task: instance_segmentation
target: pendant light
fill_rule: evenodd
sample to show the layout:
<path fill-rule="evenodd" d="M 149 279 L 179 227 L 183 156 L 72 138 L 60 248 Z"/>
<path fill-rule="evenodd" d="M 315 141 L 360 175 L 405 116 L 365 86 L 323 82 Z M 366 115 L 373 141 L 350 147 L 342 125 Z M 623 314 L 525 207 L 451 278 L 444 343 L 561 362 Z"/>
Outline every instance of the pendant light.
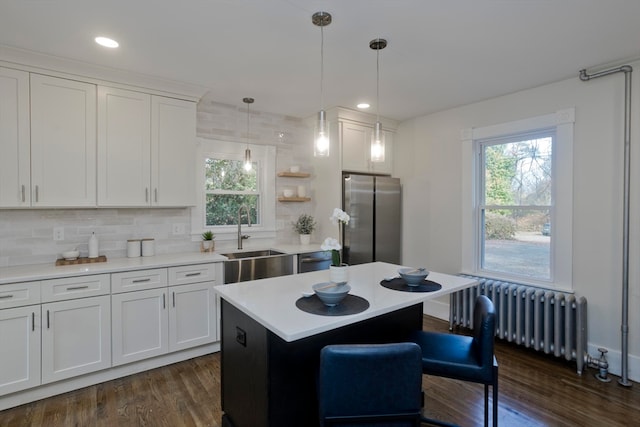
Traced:
<path fill-rule="evenodd" d="M 379 111 L 379 63 L 379 58 L 380 50 L 385 48 L 387 45 L 387 40 L 378 38 L 371 41 L 369 45 L 371 49 L 376 50 L 376 105 L 377 113 L 376 122 L 372 134 L 370 149 L 370 158 L 371 162 L 385 162 L 385 137 L 380 120 Z"/>
<path fill-rule="evenodd" d="M 323 28 L 332 22 L 332 18 L 330 14 L 326 12 L 317 12 L 312 15 L 312 20 L 313 24 L 320 27 L 321 33 L 321 43 L 320 56 L 321 60 L 320 71 L 320 110 L 317 117 L 314 133 L 314 157 L 328 157 L 330 150 L 330 143 L 329 124 L 326 118 L 326 113 L 323 105 L 323 101 L 324 53 L 324 39 Z"/>
<path fill-rule="evenodd" d="M 250 104 L 254 103 L 254 98 L 247 97 L 243 98 L 243 102 L 247 104 L 247 131 L 246 135 L 247 143 L 247 148 L 245 149 L 244 168 L 247 173 L 252 170 L 251 152 L 249 148 L 249 134 L 250 126 L 249 128 L 250 118 Z"/>

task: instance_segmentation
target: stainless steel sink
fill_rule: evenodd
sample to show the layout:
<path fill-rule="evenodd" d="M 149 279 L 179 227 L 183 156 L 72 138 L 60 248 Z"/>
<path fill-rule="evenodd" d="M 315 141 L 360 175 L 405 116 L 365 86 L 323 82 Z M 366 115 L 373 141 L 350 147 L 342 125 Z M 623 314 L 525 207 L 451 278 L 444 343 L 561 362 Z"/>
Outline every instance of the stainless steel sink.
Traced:
<path fill-rule="evenodd" d="M 293 274 L 294 260 L 294 255 L 271 250 L 262 250 L 260 251 L 238 252 L 221 254 L 228 258 L 224 263 L 224 283 L 226 284 L 258 279 L 275 277 Z"/>
<path fill-rule="evenodd" d="M 262 250 L 258 251 L 239 252 L 229 253 L 225 253 L 221 255 L 225 256 L 230 259 L 235 259 L 252 258 L 268 256 L 280 255 L 284 255 L 284 253 L 272 250 Z"/>

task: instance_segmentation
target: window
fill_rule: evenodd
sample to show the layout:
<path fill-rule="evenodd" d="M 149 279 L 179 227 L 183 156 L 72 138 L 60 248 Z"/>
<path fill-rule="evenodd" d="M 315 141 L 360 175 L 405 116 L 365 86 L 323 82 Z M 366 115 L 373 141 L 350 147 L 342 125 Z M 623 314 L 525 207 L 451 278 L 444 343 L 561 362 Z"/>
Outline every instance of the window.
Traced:
<path fill-rule="evenodd" d="M 210 230 L 214 232 L 217 240 L 231 240 L 237 238 L 238 211 L 241 206 L 247 206 L 250 213 L 252 228 L 242 231 L 254 237 L 275 237 L 275 146 L 250 145 L 253 163 L 251 172 L 244 171 L 244 156 L 245 144 L 199 138 L 197 162 L 196 167 L 199 172 L 198 187 L 198 205 L 192 209 L 192 238 L 198 241 L 203 230 Z M 247 224 L 246 213 L 242 210 L 242 224 Z"/>
<path fill-rule="evenodd" d="M 525 135 L 516 135 L 511 137 L 476 141 L 479 163 L 479 205 L 477 211 L 480 249 L 479 254 L 479 269 L 488 273 L 500 273 L 547 281 L 551 281 L 551 242 L 553 233 L 545 233 L 546 227 L 550 225 L 553 214 L 552 194 L 553 182 L 552 170 L 554 130 L 545 130 L 536 133 Z"/>
<path fill-rule="evenodd" d="M 463 147 L 463 160 L 468 167 L 463 168 L 463 210 L 469 213 L 462 218 L 463 272 L 546 287 L 571 290 L 572 268 L 572 156 L 574 109 L 567 109 L 552 114 L 496 125 L 462 131 Z"/>
<path fill-rule="evenodd" d="M 232 225 L 237 225 L 237 214 L 240 207 L 245 206 L 249 209 L 252 224 L 259 225 L 260 213 L 260 200 L 258 163 L 254 162 L 252 170 L 248 172 L 244 170 L 244 162 L 241 160 L 205 157 L 204 159 L 205 177 L 205 227 Z"/>

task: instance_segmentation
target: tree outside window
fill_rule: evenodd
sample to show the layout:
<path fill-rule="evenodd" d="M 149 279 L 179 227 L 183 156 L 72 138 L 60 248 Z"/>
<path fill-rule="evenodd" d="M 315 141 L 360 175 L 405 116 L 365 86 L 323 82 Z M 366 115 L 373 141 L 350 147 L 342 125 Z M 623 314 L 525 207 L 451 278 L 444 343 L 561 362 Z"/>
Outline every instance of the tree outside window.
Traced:
<path fill-rule="evenodd" d="M 260 209 L 260 196 L 258 163 L 254 161 L 252 171 L 246 172 L 243 166 L 243 161 L 239 160 L 210 158 L 205 159 L 205 223 L 206 227 L 236 225 L 238 221 L 238 209 L 245 204 L 249 208 L 252 224 L 259 225 L 261 220 Z M 247 220 L 243 214 L 243 223 Z"/>

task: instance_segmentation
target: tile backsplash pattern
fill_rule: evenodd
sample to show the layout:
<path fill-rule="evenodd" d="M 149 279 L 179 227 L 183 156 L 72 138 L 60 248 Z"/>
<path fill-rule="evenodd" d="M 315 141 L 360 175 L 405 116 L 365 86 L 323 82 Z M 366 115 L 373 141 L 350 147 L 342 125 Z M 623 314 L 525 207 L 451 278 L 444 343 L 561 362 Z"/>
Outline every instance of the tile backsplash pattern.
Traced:
<path fill-rule="evenodd" d="M 86 254 L 90 234 L 95 232 L 99 240 L 99 253 L 109 258 L 126 257 L 126 240 L 136 238 L 155 238 L 155 254 L 166 254 L 199 250 L 199 241 L 193 241 L 189 233 L 191 226 L 190 208 L 159 209 L 155 208 L 115 209 L 44 209 L 0 210 L 0 267 L 54 262 L 59 257 L 61 252 L 75 248 Z M 310 169 L 312 152 L 310 127 L 302 120 L 294 117 L 260 112 L 258 98 L 251 111 L 250 143 L 276 146 L 276 171 L 286 170 L 292 165 L 299 165 L 301 170 L 312 174 L 311 178 L 300 180 L 279 177 L 276 181 L 276 195 L 281 195 L 284 188 L 294 188 L 298 185 L 305 185 L 308 194 L 312 201 L 304 203 L 276 203 L 277 243 L 298 243 L 298 237 L 290 225 L 300 214 L 313 212 L 313 174 Z M 209 92 L 200 100 L 197 110 L 197 133 L 199 137 L 237 142 L 246 142 L 246 105 L 242 104 L 240 95 L 238 106 L 218 103 Z M 65 240 L 53 241 L 54 227 L 63 227 Z M 174 233 L 176 227 L 186 233 Z"/>

